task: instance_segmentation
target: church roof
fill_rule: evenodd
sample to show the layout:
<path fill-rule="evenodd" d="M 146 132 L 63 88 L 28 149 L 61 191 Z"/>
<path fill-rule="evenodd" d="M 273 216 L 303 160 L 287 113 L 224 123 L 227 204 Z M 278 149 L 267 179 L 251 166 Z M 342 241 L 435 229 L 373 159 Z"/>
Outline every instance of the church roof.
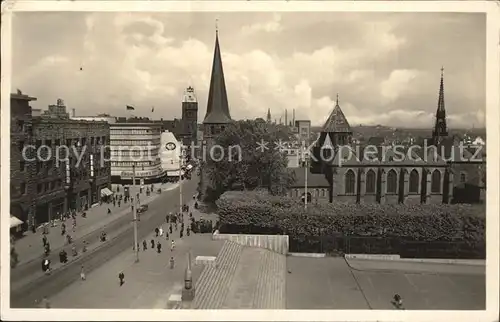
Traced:
<path fill-rule="evenodd" d="M 203 123 L 206 124 L 223 124 L 232 122 L 229 110 L 226 88 L 221 57 L 218 36 L 217 32 L 216 38 L 213 62 L 207 106 L 207 111 Z"/>
<path fill-rule="evenodd" d="M 338 100 L 338 94 L 336 104 L 333 110 L 322 128 L 322 132 L 335 132 L 351 133 L 352 131 L 350 126 L 346 118 L 339 105 Z"/>

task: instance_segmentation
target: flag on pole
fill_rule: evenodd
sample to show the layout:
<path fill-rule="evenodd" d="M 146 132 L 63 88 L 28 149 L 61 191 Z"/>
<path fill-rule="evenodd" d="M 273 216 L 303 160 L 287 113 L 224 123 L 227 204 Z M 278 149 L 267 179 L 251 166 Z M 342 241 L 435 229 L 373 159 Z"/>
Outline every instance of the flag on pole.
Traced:
<path fill-rule="evenodd" d="M 136 109 L 132 106 L 126 105 L 126 110 L 134 110 Z"/>

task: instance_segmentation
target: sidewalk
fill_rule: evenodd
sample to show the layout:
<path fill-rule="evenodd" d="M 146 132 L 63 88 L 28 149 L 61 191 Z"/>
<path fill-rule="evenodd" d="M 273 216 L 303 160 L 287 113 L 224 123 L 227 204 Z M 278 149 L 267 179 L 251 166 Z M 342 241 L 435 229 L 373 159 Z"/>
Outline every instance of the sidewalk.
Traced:
<path fill-rule="evenodd" d="M 121 217 L 131 212 L 130 206 L 130 202 L 125 204 L 122 202 L 121 207 L 115 206 L 106 203 L 93 207 L 86 211 L 87 217 L 82 219 L 81 214 L 77 215 L 76 220 L 77 225 L 75 233 L 72 230 L 72 224 L 73 220 L 70 218 L 65 221 L 67 234 L 68 232 L 76 243 L 82 237 L 102 228 Z M 15 241 L 15 248 L 19 256 L 19 261 L 18 266 L 40 258 L 43 254 L 43 245 L 42 241 L 43 235 L 41 230 L 37 230 L 35 234 L 30 231 L 25 232 L 25 237 Z M 65 236 L 61 235 L 61 222 L 57 219 L 55 227 L 50 227 L 49 234 L 45 235 L 50 243 L 51 253 L 54 254 L 60 248 L 66 245 L 66 240 Z M 141 204 L 149 203 L 160 195 L 156 193 L 151 194 L 148 198 L 144 191 L 141 197 Z M 161 189 L 175 189 L 179 185 L 169 184 L 164 184 Z M 139 186 L 136 186 L 134 191 L 130 191 L 134 197 L 139 190 Z M 117 195 L 123 194 L 123 186 L 120 191 Z M 111 211 L 111 214 L 107 214 L 108 207 Z"/>
<path fill-rule="evenodd" d="M 179 231 L 174 231 L 168 240 L 164 237 L 156 237 L 154 232 L 147 236 L 147 250 L 143 252 L 141 239 L 140 243 L 139 263 L 134 263 L 135 253 L 131 249 L 122 253 L 86 276 L 86 281 L 80 281 L 79 276 L 75 276 L 75 282 L 58 294 L 54 295 L 50 300 L 53 308 L 102 308 L 111 309 L 115 308 L 166 309 L 169 295 L 180 294 L 184 284 L 184 274 L 187 262 L 187 253 L 191 251 L 193 282 L 200 275 L 203 267 L 194 265 L 195 256 L 217 256 L 224 241 L 211 241 L 211 234 L 192 234 L 179 239 Z M 155 239 L 155 245 L 159 240 L 162 245 L 161 254 L 151 248 L 151 239 Z M 125 276 L 125 282 L 123 286 L 119 286 L 118 274 L 122 271 Z M 170 269 L 169 260 L 172 255 L 175 259 L 175 269 Z M 171 253 L 170 246 L 173 237 L 176 244 L 175 250 Z M 185 214 L 184 219 L 186 226 L 189 222 L 189 216 Z M 165 222 L 162 228 L 168 230 L 168 226 Z"/>

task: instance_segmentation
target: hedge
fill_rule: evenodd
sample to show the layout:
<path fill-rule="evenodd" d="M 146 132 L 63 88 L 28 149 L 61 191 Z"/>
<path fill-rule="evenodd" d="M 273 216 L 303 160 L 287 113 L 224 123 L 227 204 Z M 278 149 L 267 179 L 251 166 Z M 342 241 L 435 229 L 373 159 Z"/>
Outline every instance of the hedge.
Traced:
<path fill-rule="evenodd" d="M 256 231 L 260 229 L 267 232 L 271 229 L 289 235 L 292 240 L 303 241 L 314 236 L 325 235 L 341 235 L 354 237 L 393 238 L 401 238 L 413 241 L 434 241 L 447 242 L 460 241 L 472 245 L 485 243 L 485 216 L 479 212 L 477 206 L 460 204 L 412 205 L 351 204 L 347 203 L 311 204 L 305 210 L 302 203 L 293 198 L 271 196 L 261 192 L 236 192 L 232 191 L 224 193 L 217 202 L 219 218 L 221 227 L 231 227 L 232 232 L 240 227 L 242 233 L 246 233 L 250 230 Z"/>

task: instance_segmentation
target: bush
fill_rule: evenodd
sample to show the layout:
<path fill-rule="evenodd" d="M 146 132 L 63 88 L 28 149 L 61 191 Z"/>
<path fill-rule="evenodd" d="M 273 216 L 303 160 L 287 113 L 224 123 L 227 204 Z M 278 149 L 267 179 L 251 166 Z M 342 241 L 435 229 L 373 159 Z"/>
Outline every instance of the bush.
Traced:
<path fill-rule="evenodd" d="M 217 204 L 221 227 L 221 233 L 227 232 L 236 233 L 247 233 L 251 231 L 255 233 L 268 233 L 272 231 L 289 235 L 292 243 L 312 243 L 312 239 L 322 236 L 348 236 L 352 238 L 358 237 L 372 240 L 372 245 L 364 248 L 374 247 L 375 240 L 382 239 L 398 240 L 417 243 L 426 242 L 455 243 L 459 242 L 466 247 L 485 246 L 485 220 L 484 215 L 478 214 L 478 208 L 471 205 L 458 204 L 452 205 L 445 204 L 433 205 L 410 205 L 396 204 L 392 205 L 336 203 L 328 204 L 310 204 L 306 210 L 300 202 L 292 198 L 271 196 L 265 193 L 244 191 L 242 192 L 228 192 L 222 195 Z M 392 241 L 376 248 L 394 248 Z"/>

